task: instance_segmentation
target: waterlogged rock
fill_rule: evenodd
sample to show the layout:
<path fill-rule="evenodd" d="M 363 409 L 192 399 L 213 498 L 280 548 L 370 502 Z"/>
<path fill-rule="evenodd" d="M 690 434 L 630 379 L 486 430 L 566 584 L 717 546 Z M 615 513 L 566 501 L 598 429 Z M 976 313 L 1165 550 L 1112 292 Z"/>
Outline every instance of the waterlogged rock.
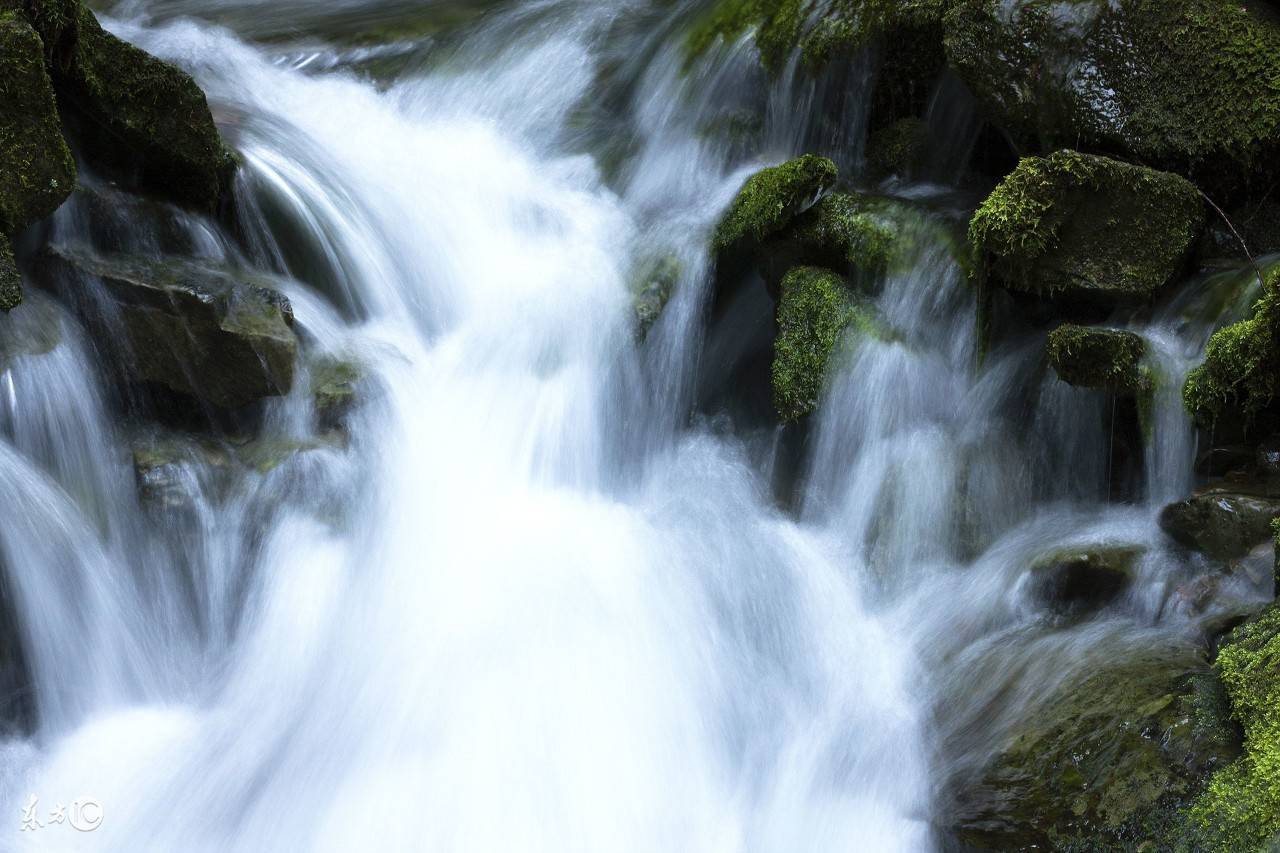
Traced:
<path fill-rule="evenodd" d="M 16 264 L 8 238 L 0 234 L 0 309 L 7 312 L 22 302 L 22 280 Z"/>
<path fill-rule="evenodd" d="M 635 319 L 636 337 L 642 341 L 657 321 L 674 291 L 681 274 L 681 263 L 675 256 L 669 255 L 645 263 L 631 285 L 632 302 Z"/>
<path fill-rule="evenodd" d="M 869 137 L 865 157 L 869 173 L 877 179 L 893 175 L 906 176 L 918 165 L 922 157 L 928 137 L 928 126 L 922 119 L 908 116 L 878 130 Z"/>
<path fill-rule="evenodd" d="M 1039 604 L 1060 615 L 1067 615 L 1099 609 L 1119 597 L 1132 584 L 1136 562 L 1147 550 L 1140 546 L 1117 546 L 1062 551 L 1040 557 L 1029 568 L 1031 597 Z"/>
<path fill-rule="evenodd" d="M 1256 19 L 1235 0 L 1072 0 L 958 0 L 947 15 L 945 44 L 949 62 L 1001 126 L 1028 144 L 1046 150 L 1068 145 L 1116 151 L 1161 168 L 1196 174 L 1201 179 L 1241 180 L 1255 172 L 1273 170 L 1280 143 L 1280 29 Z"/>
<path fill-rule="evenodd" d="M 1280 516 L 1280 497 L 1232 492 L 1229 484 L 1201 492 L 1186 500 L 1168 505 L 1162 511 L 1159 518 L 1160 527 L 1179 544 L 1220 560 L 1236 560 L 1244 557 L 1255 547 L 1270 540 L 1272 519 Z"/>
<path fill-rule="evenodd" d="M 817 203 L 822 196 L 834 186 L 838 176 L 837 168 L 831 160 L 813 155 L 805 155 L 780 165 L 763 169 L 750 177 L 743 185 L 714 232 L 712 243 L 714 250 L 722 256 L 739 253 L 753 248 L 788 225 L 795 217 Z"/>
<path fill-rule="evenodd" d="M 95 258 L 67 249 L 53 249 L 44 258 L 57 270 L 72 270 L 101 279 L 119 312 L 125 337 L 139 377 L 230 410 L 266 397 L 287 393 L 292 385 L 298 342 L 292 328 L 292 308 L 283 294 L 251 281 L 249 274 L 207 267 L 183 260 L 153 261 L 127 257 Z"/>
<path fill-rule="evenodd" d="M 755 253 L 756 266 L 770 287 L 775 289 L 784 275 L 796 266 L 819 266 L 853 276 L 879 273 L 889 265 L 895 254 L 898 232 L 892 209 L 895 202 L 855 193 L 839 192 L 825 196 L 815 205 L 797 217 L 774 237 L 761 245 Z"/>
<path fill-rule="evenodd" d="M 954 826 L 957 837 L 969 847 L 984 850 L 1163 850 L 1180 836 L 1178 811 L 1198 793 L 1212 770 L 1234 758 L 1239 749 L 1224 713 L 1219 690 L 1206 662 L 1194 651 L 1176 648 L 1152 648 L 1128 653 L 1123 659 L 1106 661 L 1070 680 L 1029 710 L 979 777 L 961 785 L 954 799 Z"/>
<path fill-rule="evenodd" d="M 52 213 L 67 197 L 75 186 L 76 172 L 74 162 L 63 138 L 51 81 L 46 71 L 43 42 L 24 17 L 0 4 L 0 234 L 10 234 Z"/>
<path fill-rule="evenodd" d="M 1262 411 L 1270 406 L 1280 390 L 1280 269 L 1273 269 L 1265 278 L 1261 297 L 1254 306 L 1252 316 L 1215 332 L 1206 349 L 1204 362 L 1189 373 L 1183 391 L 1184 406 L 1202 425 L 1213 425 L 1223 418 L 1247 426 Z"/>
<path fill-rule="evenodd" d="M 230 186 L 236 164 L 215 126 L 204 94 L 187 73 L 105 32 L 88 8 L 79 8 L 72 39 L 64 38 L 54 51 L 53 76 L 60 108 L 80 143 L 81 154 L 94 166 L 115 175 L 134 186 L 186 206 L 207 211 L 213 210 Z"/>
<path fill-rule="evenodd" d="M 852 335 L 886 336 L 873 307 L 857 295 L 841 275 L 816 267 L 800 267 L 793 270 L 783 279 L 777 314 L 778 327 L 771 373 L 774 405 L 779 418 L 785 423 L 797 421 L 817 408 L 825 385 L 828 366 L 840 343 Z"/>
<path fill-rule="evenodd" d="M 1092 155 L 1060 150 L 1045 158 L 1026 157 L 978 208 L 969 226 L 970 241 L 991 276 L 1006 288 L 1039 296 L 1108 305 L 1144 301 L 1182 270 L 1203 228 L 1205 218 L 1203 200 L 1194 186 L 1179 176 Z"/>
<path fill-rule="evenodd" d="M 1190 834 L 1196 849 L 1218 853 L 1273 849 L 1280 836 L 1280 606 L 1274 605 L 1255 620 L 1236 629 L 1219 649 L 1215 664 L 1228 695 L 1232 717 L 1244 728 L 1244 753 L 1238 760 L 1216 773 L 1190 810 Z"/>
<path fill-rule="evenodd" d="M 1049 363 L 1061 380 L 1076 387 L 1105 389 L 1121 392 L 1134 393 L 1146 390 L 1151 384 L 1150 378 L 1141 365 L 1146 352 L 1146 342 L 1138 335 L 1128 331 L 1064 324 L 1049 334 L 1046 345 L 1046 352 Z"/>
<path fill-rule="evenodd" d="M 336 429 L 344 422 L 359 400 L 360 386 L 364 378 L 364 370 L 354 361 L 332 357 L 323 357 L 311 366 L 310 389 L 317 420 L 322 430 Z"/>

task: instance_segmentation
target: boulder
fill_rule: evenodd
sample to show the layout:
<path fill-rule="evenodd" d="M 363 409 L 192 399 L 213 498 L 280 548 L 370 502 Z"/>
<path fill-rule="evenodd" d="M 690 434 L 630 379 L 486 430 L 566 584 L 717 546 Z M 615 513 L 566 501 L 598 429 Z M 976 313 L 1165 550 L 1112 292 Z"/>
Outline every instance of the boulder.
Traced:
<path fill-rule="evenodd" d="M 8 237 L 0 235 L 0 309 L 7 312 L 22 302 L 22 279 L 15 262 Z"/>
<path fill-rule="evenodd" d="M 968 850 L 1160 850 L 1179 836 L 1179 809 L 1200 791 L 1211 770 L 1233 759 L 1239 750 L 1234 732 L 1225 718 L 1220 691 L 1207 664 L 1197 651 L 1171 646 L 1131 650 L 1119 658 L 1099 661 L 1026 709 L 986 768 L 954 786 L 952 820 L 955 833 Z"/>
<path fill-rule="evenodd" d="M 661 315 L 680 278 L 682 266 L 678 258 L 672 254 L 651 260 L 641 266 L 639 273 L 632 282 L 631 289 L 637 340 L 643 340 Z"/>
<path fill-rule="evenodd" d="M 52 213 L 74 189 L 76 177 L 75 164 L 64 140 L 54 97 L 53 86 L 46 71 L 43 45 L 40 38 L 24 17 L 0 5 L 0 235 L 8 235 Z"/>
<path fill-rule="evenodd" d="M 1272 519 L 1280 516 L 1280 497 L 1275 497 L 1228 491 L 1230 484 L 1203 491 L 1186 500 L 1168 505 L 1162 511 L 1159 518 L 1160 527 L 1179 544 L 1220 560 L 1236 560 L 1246 556 L 1253 548 L 1270 540 Z"/>
<path fill-rule="evenodd" d="M 898 234 L 898 225 L 893 216 L 895 202 L 856 193 L 840 192 L 825 196 L 811 208 L 798 216 L 775 236 L 761 245 L 755 253 L 755 263 L 770 288 L 775 290 L 786 273 L 797 266 L 818 266 L 852 276 L 873 275 L 883 271 L 894 257 Z"/>
<path fill-rule="evenodd" d="M 1146 351 L 1146 343 L 1139 335 L 1126 331 L 1064 324 L 1049 334 L 1046 346 L 1048 362 L 1061 380 L 1076 387 L 1105 389 L 1125 393 L 1136 393 L 1150 390 L 1151 380 L 1141 363 Z"/>
<path fill-rule="evenodd" d="M 1280 269 L 1273 269 L 1264 281 L 1262 295 L 1254 306 L 1251 317 L 1216 331 L 1207 345 L 1204 362 L 1189 372 L 1183 391 L 1184 406 L 1201 425 L 1212 425 L 1225 417 L 1248 426 L 1259 413 L 1270 406 L 1280 388 Z"/>
<path fill-rule="evenodd" d="M 1179 176 L 1092 155 L 1059 150 L 1046 158 L 1026 157 L 978 208 L 969 226 L 969 239 L 984 268 L 998 283 L 1011 290 L 1069 301 L 1107 305 L 1144 301 L 1183 269 L 1204 226 L 1204 205 L 1196 187 Z"/>
<path fill-rule="evenodd" d="M 1235 0 L 1076 0 L 1067 4 L 1050 0 L 957 0 L 945 17 L 945 49 L 950 64 L 979 98 L 992 118 L 1030 149 L 1048 150 L 1067 145 L 1119 152 L 1155 167 L 1231 182 L 1273 171 L 1280 145 L 1280 29 L 1253 16 Z"/>
<path fill-rule="evenodd" d="M 80 7 L 73 39 L 64 38 L 54 51 L 53 76 L 60 109 L 79 144 L 80 153 L 89 163 L 133 186 L 196 210 L 213 211 L 230 185 L 237 164 L 218 133 L 203 92 L 187 73 L 107 33 L 88 9 Z"/>
<path fill-rule="evenodd" d="M 771 372 L 774 406 L 779 417 L 784 423 L 797 421 L 817 408 L 825 385 L 828 366 L 839 343 L 850 334 L 886 337 L 874 308 L 854 291 L 843 277 L 828 270 L 815 267 L 798 267 L 786 275 L 781 284 L 781 296 L 777 311 L 778 329 L 774 344 L 774 355 Z"/>
<path fill-rule="evenodd" d="M 796 216 L 814 205 L 836 182 L 838 175 L 836 167 L 831 160 L 813 155 L 806 155 L 779 165 L 763 169 L 750 177 L 743 185 L 714 232 L 713 248 L 722 258 L 752 249 L 787 226 Z"/>
<path fill-rule="evenodd" d="M 364 378 L 364 371 L 357 363 L 336 357 L 324 356 L 311 365 L 310 376 L 310 389 L 316 417 L 321 430 L 329 430 L 339 428 L 357 404 L 360 391 L 360 385 Z"/>
<path fill-rule="evenodd" d="M 72 271 L 99 279 L 119 316 L 125 343 L 139 379 L 201 398 L 219 407 L 233 409 L 262 398 L 287 393 L 292 385 L 298 342 L 292 328 L 292 307 L 284 296 L 266 285 L 266 279 L 239 271 L 219 269 L 177 259 L 159 261 L 129 257 L 97 258 L 66 248 L 50 250 L 43 259 L 54 272 Z"/>
<path fill-rule="evenodd" d="M 1033 601 L 1059 615 L 1071 615 L 1099 609 L 1119 597 L 1132 583 L 1136 562 L 1145 552 L 1145 548 L 1138 546 L 1115 546 L 1061 551 L 1038 558 L 1029 568 L 1029 590 Z"/>
<path fill-rule="evenodd" d="M 1244 755 L 1216 773 L 1191 808 L 1189 821 L 1194 849 L 1222 853 L 1271 849 L 1280 837 L 1280 605 L 1274 605 L 1256 619 L 1237 628 L 1219 649 L 1215 663 L 1229 699 L 1232 717 L 1244 728 Z"/>

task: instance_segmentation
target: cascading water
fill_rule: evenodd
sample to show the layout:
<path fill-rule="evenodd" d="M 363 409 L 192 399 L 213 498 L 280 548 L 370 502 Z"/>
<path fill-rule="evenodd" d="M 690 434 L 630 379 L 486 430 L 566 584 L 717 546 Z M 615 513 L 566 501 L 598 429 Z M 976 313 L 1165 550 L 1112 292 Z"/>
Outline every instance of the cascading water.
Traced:
<path fill-rule="evenodd" d="M 1124 602 L 1081 627 L 1055 631 L 1027 609 L 1020 580 L 1029 556 L 1082 541 L 1147 545 L 1143 567 L 1170 590 L 1177 572 L 1152 521 L 1158 505 L 1187 489 L 1191 434 L 1174 398 L 1157 396 L 1147 461 L 1148 503 L 1107 510 L 1107 400 L 1043 378 L 1028 341 L 997 350 L 976 370 L 973 299 L 946 235 L 956 219 L 937 187 L 905 187 L 938 208 L 912 225 L 913 263 L 883 277 L 876 306 L 893 333 L 846 352 L 818 415 L 792 513 L 773 498 L 774 450 L 717 419 L 686 416 L 724 354 L 702 340 L 709 230 L 748 172 L 817 138 L 848 153 L 864 106 L 847 94 L 840 131 L 804 126 L 785 79 L 761 90 L 767 124 L 730 144 L 705 131 L 743 75 L 738 49 L 686 78 L 663 12 L 640 2 L 539 2 L 496 11 L 467 34 L 427 39 L 424 56 L 278 43 L 279 32 L 404 14 L 396 3 L 342 4 L 288 26 L 289 5 L 122 2 L 114 25 L 127 38 L 192 70 L 244 160 L 238 192 L 241 243 L 204 219 L 177 222 L 187 255 L 273 270 L 312 351 L 354 358 L 365 371 L 363 400 L 340 443 L 316 434 L 305 392 L 271 403 L 263 433 L 306 452 L 231 476 L 221 469 L 228 448 L 184 447 L 163 514 L 140 508 L 127 457 L 140 438 L 112 420 L 88 334 L 54 299 L 31 300 L 58 338 L 5 356 L 0 418 L 0 494 L 10 509 L 0 543 L 37 690 L 38 732 L 5 744 L 0 804 L 15 817 L 34 795 L 46 804 L 93 796 L 106 815 L 94 833 L 0 831 L 5 849 L 157 851 L 793 851 L 934 849 L 940 789 L 991 751 L 1009 720 L 989 711 L 997 693 L 1018 713 L 1107 646 L 1177 640 L 1186 627 L 1161 594 Z M 632 334 L 630 271 L 666 255 L 680 262 L 674 297 L 643 344 Z M 69 205 L 54 222 L 55 243 L 92 246 L 103 217 Z M 1183 372 L 1209 325 L 1177 330 L 1167 322 L 1159 369 Z M 592 99 L 608 58 L 627 82 L 606 118 Z M 115 249 L 160 252 L 127 213 Z M 375 83 L 350 68 L 388 59 L 395 70 Z M 194 12 L 241 31 L 177 19 Z M 91 279 L 59 299 L 93 298 Z"/>

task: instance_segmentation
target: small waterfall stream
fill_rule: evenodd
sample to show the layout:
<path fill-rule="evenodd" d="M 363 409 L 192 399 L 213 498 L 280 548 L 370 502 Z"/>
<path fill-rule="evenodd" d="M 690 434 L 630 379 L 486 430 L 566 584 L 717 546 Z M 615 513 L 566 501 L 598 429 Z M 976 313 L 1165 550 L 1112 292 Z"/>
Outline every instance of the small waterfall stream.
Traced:
<path fill-rule="evenodd" d="M 311 370 L 331 356 L 362 366 L 361 400 L 341 437 L 317 424 L 306 373 L 266 410 L 259 440 L 177 441 L 117 416 L 142 404 L 108 392 L 111 356 L 68 307 L 102 287 L 89 276 L 33 298 L 1 322 L 4 339 L 32 342 L 0 358 L 0 498 L 8 508 L 0 549 L 36 688 L 37 732 L 0 744 L 0 813 L 17 816 L 32 794 L 51 804 L 92 795 L 106 811 L 98 831 L 4 835 L 0 849 L 203 853 L 247 851 L 925 851 L 939 848 L 937 807 L 947 783 L 988 756 L 1016 716 L 1109 647 L 1190 641 L 1191 621 L 1169 603 L 1182 568 L 1154 523 L 1158 507 L 1190 490 L 1195 439 L 1176 390 L 1213 325 L 1175 322 L 1179 302 L 1145 328 L 1158 376 L 1139 502 L 1109 504 L 1109 397 L 1068 387 L 1041 369 L 1042 336 L 1008 341 L 977 366 L 974 297 L 953 246 L 962 211 L 949 186 L 889 186 L 918 204 L 911 262 L 878 281 L 876 305 L 892 333 L 844 352 L 786 496 L 777 437 L 699 408 L 700 388 L 719 382 L 724 346 L 703 332 L 711 284 L 706 238 L 747 173 L 819 144 L 858 164 L 866 105 L 847 93 L 838 129 L 804 123 L 824 85 L 753 79 L 736 49 L 685 74 L 668 6 L 632 0 L 454 4 L 466 26 L 433 30 L 418 47 L 382 55 L 324 40 L 331 29 L 406 15 L 407 4 L 371 1 L 322 4 L 129 0 L 108 21 L 123 36 L 193 72 L 244 163 L 236 193 L 241 234 L 209 219 L 72 200 L 52 222 L 54 244 L 150 256 L 175 254 L 262 271 L 290 298 Z M 1027 604 L 1025 566 L 1040 553 L 1097 542 L 1144 546 L 1145 591 L 1074 627 L 1050 623 Z M 638 269 L 666 257 L 679 269 L 672 300 L 643 343 L 632 332 L 630 283 Z M 165 456 L 160 506 L 140 503 L 134 471 L 139 452 Z M 707 131 L 734 117 L 735 98 L 764 105 L 765 124 L 734 135 Z M 840 88 L 855 93 L 870 69 L 852 68 Z"/>

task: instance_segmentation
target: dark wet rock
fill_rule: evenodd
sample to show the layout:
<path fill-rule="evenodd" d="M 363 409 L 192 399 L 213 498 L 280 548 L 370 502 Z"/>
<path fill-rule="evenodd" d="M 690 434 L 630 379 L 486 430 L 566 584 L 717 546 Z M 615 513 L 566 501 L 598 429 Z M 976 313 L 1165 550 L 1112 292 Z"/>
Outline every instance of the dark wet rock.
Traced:
<path fill-rule="evenodd" d="M 1136 563 L 1145 552 L 1142 546 L 1116 546 L 1091 549 L 1073 549 L 1047 555 L 1036 560 L 1030 567 L 1030 595 L 1038 603 L 1061 616 L 1096 610 L 1112 602 L 1128 589 L 1133 580 Z"/>
<path fill-rule="evenodd" d="M 747 179 L 715 230 L 712 241 L 714 250 L 722 257 L 748 251 L 783 229 L 799 214 L 816 204 L 822 196 L 834 186 L 838 176 L 836 166 L 829 159 L 812 155 L 805 155 L 780 165 L 763 169 Z"/>
<path fill-rule="evenodd" d="M 184 260 L 155 261 L 129 257 L 95 258 L 66 248 L 48 251 L 43 260 L 56 271 L 73 271 L 100 279 L 116 309 L 138 379 L 200 398 L 225 409 L 233 409 L 262 398 L 287 393 L 292 385 L 298 342 L 292 328 L 292 309 L 287 299 L 250 273 L 208 267 Z"/>
<path fill-rule="evenodd" d="M 908 176 L 920 162 L 927 142 L 928 128 L 924 121 L 915 117 L 908 117 L 897 121 L 873 133 L 869 138 L 865 157 L 869 173 L 876 179 L 893 175 Z"/>
<path fill-rule="evenodd" d="M 1197 494 L 1186 500 L 1165 506 L 1160 515 L 1159 522 L 1162 529 L 1179 544 L 1220 560 L 1235 560 L 1245 557 L 1253 548 L 1271 539 L 1271 519 L 1280 516 L 1280 497 L 1227 491 L 1222 487 L 1215 487 Z"/>
<path fill-rule="evenodd" d="M 1146 352 L 1146 342 L 1138 335 L 1128 331 L 1064 324 L 1049 334 L 1045 350 L 1049 363 L 1061 380 L 1076 387 L 1098 388 L 1127 393 L 1134 393 L 1149 390 L 1151 379 L 1141 364 Z"/>
<path fill-rule="evenodd" d="M 1076 0 L 1067 4 L 1036 0 L 958 0 L 947 15 L 945 44 L 950 64 L 976 94 L 995 121 L 1030 149 L 1048 150 L 1069 145 L 1118 152 L 1157 167 L 1196 175 L 1200 181 L 1235 183 L 1262 178 L 1274 168 L 1280 144 L 1280 28 L 1257 20 L 1233 0 L 1125 0 Z"/>
<path fill-rule="evenodd" d="M 1280 606 L 1273 606 L 1258 617 L 1235 629 L 1220 649 L 1214 662 L 1228 696 L 1232 716 L 1244 727 L 1244 754 L 1235 762 L 1217 772 L 1190 810 L 1188 841 L 1194 849 L 1226 853 L 1272 849 L 1280 834 Z"/>
<path fill-rule="evenodd" d="M 134 186 L 180 204 L 204 211 L 213 211 L 229 187 L 237 164 L 216 129 L 204 94 L 187 73 L 105 32 L 88 8 L 79 9 L 74 39 L 65 39 L 56 50 L 52 68 L 59 106 L 79 145 L 80 154 L 93 165 Z"/>
<path fill-rule="evenodd" d="M 357 363 L 344 359 L 325 356 L 311 366 L 310 389 L 316 416 L 320 429 L 325 430 L 335 429 L 342 425 L 359 401 L 360 387 L 364 377 L 364 371 Z"/>
<path fill-rule="evenodd" d="M 873 306 L 857 294 L 843 277 L 830 271 L 815 267 L 797 267 L 783 279 L 777 315 L 778 327 L 771 373 L 774 407 L 782 422 L 793 422 L 815 410 L 825 387 L 829 365 L 840 344 L 849 344 L 851 336 L 888 337 Z"/>
<path fill-rule="evenodd" d="M 1210 772 L 1236 757 L 1239 738 L 1227 718 L 1220 688 L 1203 657 L 1191 649 L 1157 647 L 1131 651 L 1120 658 L 1103 659 L 1039 700 L 1012 729 L 988 766 L 971 780 L 959 783 L 953 806 L 953 826 L 959 839 L 971 848 L 983 850 L 1161 850 L 1181 834 L 1181 810 L 1201 789 Z"/>
<path fill-rule="evenodd" d="M 1204 202 L 1194 186 L 1179 176 L 1092 155 L 1061 150 L 1045 158 L 1024 158 L 978 209 L 970 223 L 969 236 L 983 269 L 997 282 L 1010 290 L 1063 300 L 1105 305 L 1144 302 L 1183 269 L 1204 225 Z"/>
<path fill-rule="evenodd" d="M 0 234 L 0 310 L 7 311 L 11 310 L 22 302 L 22 279 L 16 264 L 8 238 Z"/>
<path fill-rule="evenodd" d="M 8 235 L 52 213 L 74 189 L 76 175 L 75 165 L 63 137 L 51 82 L 46 71 L 42 41 L 25 19 L 15 11 L 5 11 L 5 5 L 0 2 L 0 235 Z"/>
<path fill-rule="evenodd" d="M 642 341 L 657 321 L 673 293 L 681 275 L 681 262 L 674 256 L 668 255 L 660 258 L 652 259 L 641 266 L 639 273 L 631 285 L 632 303 L 635 316 L 636 337 Z"/>
<path fill-rule="evenodd" d="M 1255 456 L 1255 450 L 1245 445 L 1230 445 L 1211 448 L 1200 455 L 1197 459 L 1195 467 L 1196 473 L 1209 477 L 1220 477 L 1231 471 L 1244 470 L 1250 468 L 1254 462 Z"/>

